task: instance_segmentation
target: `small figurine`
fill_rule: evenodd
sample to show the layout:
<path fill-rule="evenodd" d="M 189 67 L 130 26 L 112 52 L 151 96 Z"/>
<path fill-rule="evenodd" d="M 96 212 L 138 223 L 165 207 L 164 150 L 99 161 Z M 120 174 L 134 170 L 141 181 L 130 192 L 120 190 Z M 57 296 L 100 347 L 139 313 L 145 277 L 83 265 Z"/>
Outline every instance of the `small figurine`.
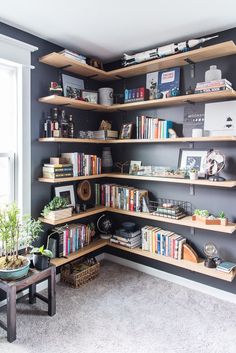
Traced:
<path fill-rule="evenodd" d="M 62 95 L 62 90 L 63 92 L 61 85 L 59 83 L 55 82 L 52 81 L 50 84 L 49 90 L 49 94 L 51 95 L 55 95 L 60 96 Z"/>
<path fill-rule="evenodd" d="M 164 95 L 163 94 L 160 90 L 157 90 L 156 97 L 156 99 L 162 99 Z"/>
<path fill-rule="evenodd" d="M 106 130 L 111 130 L 112 127 L 111 123 L 106 120 L 102 120 L 100 126 L 99 125 L 99 130 L 104 130 L 108 131 Z"/>
<path fill-rule="evenodd" d="M 178 137 L 175 131 L 176 130 L 174 130 L 170 128 L 168 130 L 169 138 L 177 138 Z"/>
<path fill-rule="evenodd" d="M 90 58 L 89 65 L 101 70 L 103 70 L 103 64 L 101 60 L 100 59 L 92 58 L 91 60 Z"/>
<path fill-rule="evenodd" d="M 115 166 L 120 169 L 120 173 L 123 174 L 124 172 L 124 167 L 129 165 L 129 161 L 125 161 L 127 162 L 119 162 L 115 163 Z"/>

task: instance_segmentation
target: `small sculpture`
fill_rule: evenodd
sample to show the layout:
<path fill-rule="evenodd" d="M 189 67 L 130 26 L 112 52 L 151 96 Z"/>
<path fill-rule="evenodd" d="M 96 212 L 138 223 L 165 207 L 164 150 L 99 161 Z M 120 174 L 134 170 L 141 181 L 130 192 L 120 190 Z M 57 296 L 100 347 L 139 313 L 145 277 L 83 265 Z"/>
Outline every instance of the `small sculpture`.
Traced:
<path fill-rule="evenodd" d="M 168 130 L 169 138 L 177 138 L 178 137 L 176 132 L 174 132 L 176 131 L 170 128 Z"/>
<path fill-rule="evenodd" d="M 127 162 L 119 162 L 115 163 L 115 166 L 120 169 L 120 173 L 123 174 L 124 172 L 124 167 L 129 165 L 129 161 L 125 161 Z"/>
<path fill-rule="evenodd" d="M 106 130 L 111 130 L 112 126 L 111 123 L 106 120 L 102 120 L 102 121 L 99 127 L 99 130 L 104 130 L 108 131 Z"/>

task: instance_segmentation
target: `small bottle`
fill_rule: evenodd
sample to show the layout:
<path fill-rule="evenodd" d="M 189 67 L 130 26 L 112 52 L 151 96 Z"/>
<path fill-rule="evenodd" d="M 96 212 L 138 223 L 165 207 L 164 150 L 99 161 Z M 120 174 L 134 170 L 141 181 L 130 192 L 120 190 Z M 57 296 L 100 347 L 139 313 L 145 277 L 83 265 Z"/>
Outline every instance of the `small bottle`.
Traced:
<path fill-rule="evenodd" d="M 72 117 L 72 115 L 69 115 L 68 130 L 68 137 L 70 138 L 74 138 L 74 125 Z"/>
<path fill-rule="evenodd" d="M 57 138 L 60 137 L 59 123 L 58 116 L 58 110 L 59 109 L 55 108 L 53 110 L 53 137 Z"/>
<path fill-rule="evenodd" d="M 52 137 L 53 135 L 53 124 L 52 119 L 49 113 L 46 120 L 45 119 L 44 128 L 44 137 Z"/>
<path fill-rule="evenodd" d="M 63 138 L 67 138 L 68 136 L 68 122 L 66 118 L 65 110 L 62 110 L 61 115 L 61 135 Z"/>

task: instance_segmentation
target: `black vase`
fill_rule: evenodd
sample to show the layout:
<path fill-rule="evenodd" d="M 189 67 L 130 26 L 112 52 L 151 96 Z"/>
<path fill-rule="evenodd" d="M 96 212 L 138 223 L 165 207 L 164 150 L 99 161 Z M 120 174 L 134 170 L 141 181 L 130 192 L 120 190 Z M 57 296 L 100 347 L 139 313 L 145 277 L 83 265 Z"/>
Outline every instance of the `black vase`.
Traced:
<path fill-rule="evenodd" d="M 49 257 L 39 254 L 33 254 L 33 264 L 36 269 L 40 270 L 44 270 L 49 267 L 50 259 Z"/>

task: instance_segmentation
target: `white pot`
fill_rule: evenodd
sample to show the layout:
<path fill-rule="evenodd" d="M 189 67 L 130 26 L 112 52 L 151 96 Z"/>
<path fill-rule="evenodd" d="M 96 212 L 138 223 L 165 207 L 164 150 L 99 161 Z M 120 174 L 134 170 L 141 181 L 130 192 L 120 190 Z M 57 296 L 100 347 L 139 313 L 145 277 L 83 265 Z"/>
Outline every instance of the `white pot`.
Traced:
<path fill-rule="evenodd" d="M 190 181 L 191 180 L 197 180 L 198 178 L 198 172 L 189 172 Z"/>
<path fill-rule="evenodd" d="M 99 103 L 102 105 L 111 106 L 113 103 L 113 88 L 112 88 L 104 87 L 106 88 L 101 88 L 97 91 L 99 91 Z"/>

